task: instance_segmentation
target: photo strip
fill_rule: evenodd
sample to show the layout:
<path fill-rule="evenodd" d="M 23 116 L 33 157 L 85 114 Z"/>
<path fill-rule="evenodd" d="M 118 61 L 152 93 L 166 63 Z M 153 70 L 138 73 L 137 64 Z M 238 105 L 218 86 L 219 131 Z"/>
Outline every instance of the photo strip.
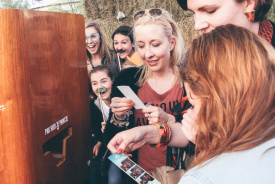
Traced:
<path fill-rule="evenodd" d="M 111 161 L 116 165 L 139 184 L 162 184 L 152 176 L 138 165 L 130 159 L 123 154 L 115 153 L 108 157 L 110 161 Z"/>

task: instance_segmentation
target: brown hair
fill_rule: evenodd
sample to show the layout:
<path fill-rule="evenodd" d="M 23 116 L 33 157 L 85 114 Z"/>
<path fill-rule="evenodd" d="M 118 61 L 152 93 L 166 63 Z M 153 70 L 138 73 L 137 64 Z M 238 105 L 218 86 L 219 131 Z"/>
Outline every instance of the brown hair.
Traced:
<path fill-rule="evenodd" d="M 107 44 L 105 37 L 101 29 L 99 24 L 95 22 L 89 22 L 85 24 L 85 29 L 90 27 L 94 27 L 98 32 L 100 35 L 100 41 L 101 41 L 99 50 L 99 54 L 101 57 L 102 60 L 105 55 L 107 57 L 107 61 L 110 62 L 111 62 L 111 56 L 108 45 Z M 86 49 L 88 59 L 89 59 L 90 62 L 92 57 L 90 53 L 87 49 Z"/>
<path fill-rule="evenodd" d="M 94 67 L 89 74 L 89 84 L 91 88 L 90 97 L 90 98 L 95 100 L 97 97 L 97 95 L 93 92 L 92 85 L 91 80 L 92 82 L 92 74 L 96 73 L 102 71 L 100 72 L 105 72 L 109 78 L 110 78 L 113 83 L 114 79 L 114 76 L 110 68 L 104 65 L 99 65 L 95 67 Z"/>
<path fill-rule="evenodd" d="M 256 1 L 255 4 L 254 11 L 255 9 L 255 20 L 256 22 L 260 21 L 260 22 L 268 18 L 267 17 L 267 16 L 270 9 L 272 5 L 273 1 L 274 0 L 254 0 Z M 235 0 L 239 3 L 240 3 L 244 1 L 246 0 Z"/>
<path fill-rule="evenodd" d="M 181 74 L 183 81 L 190 84 L 192 92 L 201 99 L 201 107 L 196 122 L 198 126 L 196 141 L 196 156 L 193 165 L 198 165 L 209 159 L 222 153 L 248 149 L 252 148 L 269 140 L 275 137 L 275 51 L 269 43 L 255 34 L 243 28 L 232 25 L 227 25 L 218 27 L 210 33 L 205 34 L 193 41 L 192 45 L 187 54 L 186 59 Z"/>

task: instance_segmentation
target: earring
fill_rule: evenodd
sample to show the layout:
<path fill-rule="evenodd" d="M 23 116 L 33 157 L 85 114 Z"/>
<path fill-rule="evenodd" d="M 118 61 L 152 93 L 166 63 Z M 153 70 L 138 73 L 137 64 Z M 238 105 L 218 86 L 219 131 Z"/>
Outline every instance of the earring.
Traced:
<path fill-rule="evenodd" d="M 255 17 L 255 10 L 248 12 L 245 13 L 245 14 L 248 18 L 249 20 L 253 22 Z"/>

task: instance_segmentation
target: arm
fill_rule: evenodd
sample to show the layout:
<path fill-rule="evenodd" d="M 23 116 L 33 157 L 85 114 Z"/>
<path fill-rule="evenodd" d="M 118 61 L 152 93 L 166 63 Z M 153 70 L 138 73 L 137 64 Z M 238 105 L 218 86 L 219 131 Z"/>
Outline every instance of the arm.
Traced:
<path fill-rule="evenodd" d="M 93 157 L 96 157 L 98 155 L 101 145 L 102 145 L 100 141 L 99 140 L 95 146 L 94 145 L 93 152 Z"/>
<path fill-rule="evenodd" d="M 139 148 L 145 144 L 157 144 L 159 140 L 159 133 L 157 129 L 154 125 L 150 125 L 146 126 L 143 126 L 135 127 L 129 130 L 124 131 L 117 134 L 114 137 L 109 143 L 107 147 L 113 153 L 117 152 L 117 150 L 122 149 L 124 152 L 129 153 Z"/>
<path fill-rule="evenodd" d="M 168 146 L 177 147 L 183 147 L 187 146 L 188 142 L 189 142 L 185 135 L 183 133 L 181 127 L 182 129 L 182 124 L 178 123 L 171 123 L 173 124 L 169 124 L 172 133 L 171 134 L 171 138 L 169 144 L 168 142 Z"/>
<path fill-rule="evenodd" d="M 204 181 L 209 181 L 209 178 L 204 178 L 206 177 L 201 178 L 199 177 L 200 175 L 196 177 L 197 176 L 189 175 L 183 175 L 183 176 L 180 181 L 179 184 L 204 184 L 209 183 Z"/>
<path fill-rule="evenodd" d="M 139 148 L 145 144 L 158 144 L 159 142 L 159 132 L 156 126 L 152 125 L 148 125 L 146 126 L 142 126 L 133 128 L 129 130 L 118 133 L 109 143 L 107 147 L 113 153 L 117 152 L 121 148 L 125 153 L 129 153 Z M 188 144 L 188 140 L 187 139 L 183 134 L 181 130 L 181 124 L 177 123 L 174 123 L 170 125 L 171 131 L 171 137 L 170 141 L 168 145 L 171 146 L 184 147 Z"/>
<path fill-rule="evenodd" d="M 154 123 L 155 122 L 174 122 L 172 123 L 176 122 L 176 118 L 172 115 L 165 112 L 162 108 L 150 105 L 151 106 L 146 106 L 148 107 L 143 108 L 142 112 L 144 113 L 145 117 L 148 117 L 149 123 L 150 124 Z"/>
<path fill-rule="evenodd" d="M 117 86 L 122 85 L 129 85 L 136 94 L 138 90 L 138 86 L 135 85 L 139 75 L 136 75 L 136 74 L 139 69 L 137 68 L 128 68 L 130 69 L 123 70 L 115 80 L 112 86 L 112 88 L 111 99 L 115 97 L 119 97 L 120 98 L 124 97 L 122 93 L 118 90 Z M 129 126 L 127 127 L 118 127 L 111 123 L 111 119 L 113 115 L 113 113 L 111 110 L 109 116 L 105 129 L 104 134 L 104 143 L 108 143 L 113 137 L 117 133 L 133 127 L 134 127 L 134 116 L 132 115 L 129 116 Z M 110 106 L 113 107 L 114 103 Z"/>

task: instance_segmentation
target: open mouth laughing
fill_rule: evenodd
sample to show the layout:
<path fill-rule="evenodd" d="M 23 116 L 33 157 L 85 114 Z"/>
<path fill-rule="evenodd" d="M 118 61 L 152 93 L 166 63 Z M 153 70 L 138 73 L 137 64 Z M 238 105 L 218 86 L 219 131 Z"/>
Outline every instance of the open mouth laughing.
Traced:
<path fill-rule="evenodd" d="M 90 49 L 95 48 L 95 44 L 91 44 L 93 45 L 89 45 L 88 48 Z"/>
<path fill-rule="evenodd" d="M 99 88 L 101 89 L 97 89 L 99 90 L 95 93 L 99 94 L 103 94 L 107 92 L 107 90 L 102 88 Z"/>

